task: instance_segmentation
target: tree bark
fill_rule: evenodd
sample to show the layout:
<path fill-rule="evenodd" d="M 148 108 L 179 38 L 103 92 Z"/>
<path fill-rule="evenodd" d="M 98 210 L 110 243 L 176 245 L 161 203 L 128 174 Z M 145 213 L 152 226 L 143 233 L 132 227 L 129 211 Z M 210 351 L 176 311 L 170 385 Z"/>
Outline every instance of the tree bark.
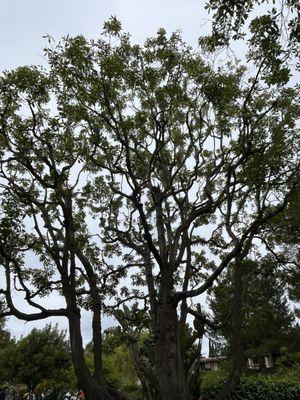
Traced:
<path fill-rule="evenodd" d="M 93 344 L 94 366 L 94 375 L 95 379 L 99 384 L 103 384 L 106 382 L 104 377 L 102 363 L 102 336 L 101 313 L 101 303 L 95 303 L 93 299 L 92 314 L 93 312 L 92 323 Z"/>
<path fill-rule="evenodd" d="M 128 398 L 107 384 L 102 371 L 101 372 L 99 382 L 93 377 L 86 363 L 84 354 L 81 330 L 81 319 L 80 310 L 77 306 L 76 293 L 73 285 L 68 284 L 66 277 L 63 278 L 63 290 L 67 305 L 70 338 L 72 362 L 79 386 L 84 392 L 87 400 L 128 400 Z M 97 319 L 97 327 L 99 322 Z"/>
<path fill-rule="evenodd" d="M 106 382 L 103 372 L 102 359 L 102 326 L 101 322 L 102 308 L 102 304 L 97 281 L 97 276 L 94 271 L 93 267 L 88 259 L 81 250 L 76 247 L 75 251 L 80 260 L 84 267 L 86 272 L 90 289 L 90 294 L 92 303 L 91 307 L 92 315 L 92 330 L 93 350 L 94 372 L 94 377 L 99 384 L 105 384 Z"/>
<path fill-rule="evenodd" d="M 106 389 L 101 387 L 91 375 L 86 363 L 84 356 L 81 333 L 80 328 L 80 315 L 73 315 L 75 314 L 69 316 L 69 325 L 71 348 L 72 360 L 75 372 L 78 382 L 79 386 L 84 392 L 88 400 L 97 400 L 95 399 L 111 400 L 112 398 Z"/>
<path fill-rule="evenodd" d="M 225 383 L 216 397 L 216 400 L 229 400 L 236 386 L 240 381 L 240 377 L 242 366 L 242 350 L 241 337 L 242 315 L 241 309 L 242 303 L 242 277 L 241 270 L 242 266 L 241 264 L 242 258 L 238 256 L 235 261 L 234 268 L 234 286 L 233 309 L 233 333 L 231 346 L 232 350 L 232 367 L 228 379 Z"/>
<path fill-rule="evenodd" d="M 85 360 L 82 341 L 82 337 L 80 327 L 80 314 L 76 314 L 72 313 L 69 317 L 69 324 L 71 348 L 72 360 L 75 372 L 78 381 L 79 387 L 84 391 L 85 395 L 88 400 L 129 400 L 126 396 L 120 393 L 115 389 L 106 384 L 100 385 L 92 376 L 87 365 Z"/>
<path fill-rule="evenodd" d="M 171 284 L 172 280 L 171 277 L 162 283 L 157 309 L 157 319 L 155 339 L 155 351 L 161 399 L 166 400 L 190 400 L 191 398 L 188 388 L 185 375 L 180 343 L 179 326 L 177 314 L 176 305 L 171 295 Z"/>

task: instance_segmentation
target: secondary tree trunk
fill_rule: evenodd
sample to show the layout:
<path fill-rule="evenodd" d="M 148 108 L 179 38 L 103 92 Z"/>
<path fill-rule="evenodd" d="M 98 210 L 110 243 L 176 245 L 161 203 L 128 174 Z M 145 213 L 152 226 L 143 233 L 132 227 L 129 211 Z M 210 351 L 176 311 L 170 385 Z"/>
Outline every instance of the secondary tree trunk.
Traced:
<path fill-rule="evenodd" d="M 160 394 L 162 400 L 190 400 L 191 398 L 187 385 L 181 351 L 179 332 L 179 326 L 176 307 L 172 298 L 169 281 L 166 286 L 162 283 L 161 291 L 157 307 L 157 318 L 155 340 L 155 348 Z"/>
<path fill-rule="evenodd" d="M 95 399 L 111 400 L 112 398 L 108 392 L 105 387 L 102 388 L 91 375 L 86 363 L 84 356 L 81 333 L 80 328 L 80 315 L 70 315 L 69 320 L 70 340 L 71 344 L 71 348 L 72 360 L 79 386 L 82 388 L 88 400 L 97 400 Z"/>
<path fill-rule="evenodd" d="M 83 253 L 80 249 L 76 248 L 76 253 L 84 267 L 88 278 L 88 282 L 90 289 L 90 293 L 92 302 L 91 306 L 92 314 L 92 336 L 93 344 L 94 366 L 94 377 L 99 384 L 106 384 L 106 381 L 104 377 L 102 363 L 102 329 L 101 322 L 102 304 L 97 281 L 97 277 L 89 260 Z"/>
<path fill-rule="evenodd" d="M 96 287 L 91 289 L 92 293 L 92 327 L 93 347 L 94 369 L 94 377 L 96 381 L 100 384 L 106 384 L 106 382 L 103 371 L 102 362 L 102 336 L 101 313 L 101 300 L 98 292 Z"/>
<path fill-rule="evenodd" d="M 93 378 L 86 363 L 84 356 L 80 326 L 80 315 L 73 315 L 75 314 L 69 316 L 69 322 L 70 336 L 72 359 L 74 368 L 78 382 L 80 388 L 84 391 L 85 395 L 88 400 L 128 400 L 126 396 L 120 393 L 115 389 L 105 384 L 101 385 Z"/>
<path fill-rule="evenodd" d="M 241 309 L 242 303 L 242 283 L 241 262 L 241 258 L 237 258 L 234 267 L 234 286 L 233 309 L 233 333 L 231 346 L 232 348 L 232 368 L 228 379 L 217 395 L 215 400 L 229 400 L 237 384 L 239 383 L 242 366 L 242 352 L 241 337 L 242 315 Z"/>
<path fill-rule="evenodd" d="M 64 294 L 67 304 L 70 340 L 72 361 L 75 373 L 80 387 L 84 392 L 87 400 L 127 400 L 127 398 L 115 389 L 109 386 L 106 382 L 102 371 L 98 371 L 101 376 L 99 376 L 100 383 L 92 376 L 85 359 L 81 331 L 81 317 L 79 308 L 77 306 L 76 294 L 73 286 L 69 284 L 67 279 L 64 276 L 63 287 Z M 97 319 L 97 325 L 100 323 Z"/>

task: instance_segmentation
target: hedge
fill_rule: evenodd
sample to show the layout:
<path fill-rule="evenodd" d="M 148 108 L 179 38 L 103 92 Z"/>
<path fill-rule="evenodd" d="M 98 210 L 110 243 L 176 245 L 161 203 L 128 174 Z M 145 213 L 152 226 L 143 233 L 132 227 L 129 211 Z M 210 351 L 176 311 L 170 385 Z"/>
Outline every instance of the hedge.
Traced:
<path fill-rule="evenodd" d="M 300 383 L 288 382 L 287 381 L 273 378 L 243 378 L 231 398 L 233 400 L 300 400 Z M 201 393 L 203 400 L 214 400 L 217 393 L 221 386 L 221 382 L 214 382 L 202 389 Z"/>

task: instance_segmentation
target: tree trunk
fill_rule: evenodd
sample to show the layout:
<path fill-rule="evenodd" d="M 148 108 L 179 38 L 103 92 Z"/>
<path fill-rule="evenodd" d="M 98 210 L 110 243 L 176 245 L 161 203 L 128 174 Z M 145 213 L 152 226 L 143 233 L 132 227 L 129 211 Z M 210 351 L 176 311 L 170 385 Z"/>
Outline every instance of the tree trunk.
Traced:
<path fill-rule="evenodd" d="M 232 341 L 231 345 L 233 358 L 232 367 L 230 374 L 227 380 L 216 397 L 216 400 L 229 400 L 236 386 L 240 381 L 240 377 L 242 366 L 242 352 L 241 337 L 242 315 L 241 311 L 242 301 L 242 288 L 241 259 L 236 257 L 236 261 L 234 267 L 234 286 L 233 309 L 233 332 Z"/>
<path fill-rule="evenodd" d="M 92 315 L 93 313 L 92 321 L 92 325 L 93 347 L 94 369 L 94 377 L 96 381 L 100 384 L 105 384 L 106 382 L 103 372 L 102 361 L 102 336 L 101 313 L 101 302 L 97 293 L 92 300 L 93 304 L 92 305 Z"/>
<path fill-rule="evenodd" d="M 171 291 L 163 287 L 161 290 L 160 298 L 157 307 L 157 318 L 155 340 L 155 350 L 161 400 L 190 400 L 191 398 L 187 385 L 181 351 L 179 332 L 179 325 L 177 316 L 176 305 L 170 295 Z"/>
<path fill-rule="evenodd" d="M 88 400 L 127 400 L 127 397 L 118 392 L 118 391 L 107 384 L 103 375 L 100 376 L 101 383 L 98 383 L 91 373 L 86 363 L 84 355 L 82 340 L 80 320 L 80 311 L 76 305 L 76 296 L 73 292 L 72 288 L 65 288 L 64 292 L 67 304 L 71 349 L 71 353 L 73 365 L 80 389 L 82 389 L 85 395 Z"/>
<path fill-rule="evenodd" d="M 71 348 L 72 360 L 75 372 L 78 382 L 79 386 L 84 392 L 88 400 L 97 400 L 95 399 L 111 400 L 112 398 L 109 394 L 106 388 L 100 386 L 91 375 L 86 363 L 84 356 L 81 333 L 80 328 L 80 315 L 70 315 L 69 320 L 70 340 L 71 344 Z"/>
<path fill-rule="evenodd" d="M 200 388 L 199 381 L 201 362 L 201 353 L 202 347 L 203 335 L 199 340 L 198 345 L 196 351 L 195 357 L 193 361 L 193 369 L 192 374 L 189 378 L 189 387 L 191 394 L 193 400 L 198 400 L 200 396 Z"/>
<path fill-rule="evenodd" d="M 151 396 L 148 384 L 141 369 L 141 362 L 136 340 L 132 339 L 131 338 L 129 345 L 129 347 L 133 362 L 134 366 L 134 369 L 140 382 L 142 387 L 142 391 L 144 400 L 151 400 Z"/>
<path fill-rule="evenodd" d="M 102 307 L 101 299 L 100 295 L 97 281 L 97 277 L 89 260 L 85 255 L 80 249 L 76 248 L 76 253 L 84 267 L 87 274 L 89 287 L 90 287 L 90 292 L 92 303 L 91 309 L 92 311 L 92 331 L 93 349 L 94 373 L 94 377 L 99 384 L 105 384 L 106 382 L 103 372 L 102 359 L 102 327 L 101 323 Z"/>
<path fill-rule="evenodd" d="M 128 400 L 128 398 L 120 393 L 115 389 L 107 385 L 102 385 L 98 384 L 91 374 L 88 368 L 85 360 L 82 342 L 82 338 L 80 328 L 80 315 L 73 315 L 75 314 L 69 316 L 69 322 L 70 336 L 71 348 L 72 360 L 78 383 L 81 388 L 85 394 L 87 400 Z"/>

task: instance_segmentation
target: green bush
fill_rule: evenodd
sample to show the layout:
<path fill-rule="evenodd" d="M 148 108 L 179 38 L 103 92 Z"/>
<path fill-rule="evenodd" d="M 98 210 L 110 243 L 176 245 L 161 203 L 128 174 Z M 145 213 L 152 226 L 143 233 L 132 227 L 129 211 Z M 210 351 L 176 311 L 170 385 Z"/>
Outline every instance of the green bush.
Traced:
<path fill-rule="evenodd" d="M 216 371 L 201 371 L 200 377 L 201 383 L 201 391 L 205 391 L 211 388 L 212 387 L 213 388 L 217 387 L 221 385 L 221 383 L 225 381 L 228 374 L 229 373 L 225 370 L 220 370 Z"/>
<path fill-rule="evenodd" d="M 122 391 L 126 394 L 133 400 L 143 400 L 144 397 L 143 396 L 141 387 L 136 384 L 127 384 L 122 387 Z"/>
<path fill-rule="evenodd" d="M 240 384 L 239 384 L 231 398 L 233 400 L 300 400 L 300 384 L 283 379 L 272 377 L 243 377 Z M 201 387 L 201 394 L 204 400 L 214 400 L 215 397 L 222 384 L 219 380 L 219 382 L 214 381 Z"/>

